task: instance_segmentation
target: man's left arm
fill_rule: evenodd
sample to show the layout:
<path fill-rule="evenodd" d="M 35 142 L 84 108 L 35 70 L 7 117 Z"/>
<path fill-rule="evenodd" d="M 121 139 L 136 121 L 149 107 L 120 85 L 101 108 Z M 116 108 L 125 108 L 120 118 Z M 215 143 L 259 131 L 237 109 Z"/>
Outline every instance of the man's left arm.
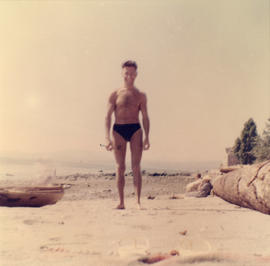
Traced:
<path fill-rule="evenodd" d="M 150 148 L 149 135 L 150 126 L 150 122 L 147 110 L 147 98 L 145 94 L 142 94 L 142 99 L 141 103 L 140 108 L 142 114 L 142 118 L 143 126 L 145 134 L 145 138 L 143 142 L 143 148 L 144 150 L 148 150 Z"/>

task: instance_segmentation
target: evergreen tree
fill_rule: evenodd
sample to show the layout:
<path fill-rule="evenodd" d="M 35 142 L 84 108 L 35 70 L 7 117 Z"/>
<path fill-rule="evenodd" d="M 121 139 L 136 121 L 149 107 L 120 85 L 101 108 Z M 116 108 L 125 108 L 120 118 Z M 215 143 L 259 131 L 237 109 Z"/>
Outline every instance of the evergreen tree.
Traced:
<path fill-rule="evenodd" d="M 241 146 L 241 141 L 239 137 L 238 137 L 235 142 L 235 144 L 233 150 L 235 154 L 238 154 L 240 152 Z M 239 160 L 238 156 L 237 157 Z"/>
<path fill-rule="evenodd" d="M 258 138 L 257 144 L 255 148 L 255 155 L 257 159 L 258 163 L 259 162 L 267 160 L 270 160 L 270 118 L 269 118 L 264 131 L 261 138 Z"/>
<path fill-rule="evenodd" d="M 263 133 L 263 139 L 264 143 L 268 146 L 270 146 L 270 118 L 268 118 L 268 123 L 266 123 L 266 125 L 265 129 Z"/>
<path fill-rule="evenodd" d="M 255 148 L 258 142 L 258 137 L 256 124 L 252 118 L 250 118 L 244 125 L 240 138 L 237 138 L 237 139 L 233 148 L 235 154 L 239 160 L 241 164 L 251 164 L 256 160 L 255 153 Z"/>

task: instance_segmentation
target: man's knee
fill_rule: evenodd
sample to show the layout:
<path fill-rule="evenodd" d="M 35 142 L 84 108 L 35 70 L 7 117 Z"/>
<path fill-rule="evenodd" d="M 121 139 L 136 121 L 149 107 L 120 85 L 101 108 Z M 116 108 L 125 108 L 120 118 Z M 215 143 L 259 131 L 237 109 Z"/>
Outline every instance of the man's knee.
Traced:
<path fill-rule="evenodd" d="M 140 170 L 140 163 L 138 162 L 132 162 L 132 169 L 133 173 L 138 173 Z"/>
<path fill-rule="evenodd" d="M 119 174 L 124 174 L 126 168 L 124 163 L 119 163 L 121 164 L 117 164 L 117 170 Z"/>
<path fill-rule="evenodd" d="M 141 182 L 141 174 L 140 165 L 138 164 L 134 164 L 133 166 L 132 164 L 133 180 L 133 184 L 136 186 L 140 184 Z"/>

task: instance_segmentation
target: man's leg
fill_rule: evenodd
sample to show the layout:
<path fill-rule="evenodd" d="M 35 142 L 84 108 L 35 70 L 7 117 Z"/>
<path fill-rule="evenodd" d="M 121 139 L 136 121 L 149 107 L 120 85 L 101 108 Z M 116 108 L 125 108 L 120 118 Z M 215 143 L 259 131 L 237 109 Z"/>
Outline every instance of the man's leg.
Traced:
<path fill-rule="evenodd" d="M 143 145 L 142 140 L 142 130 L 140 129 L 135 132 L 130 141 L 131 157 L 132 168 L 133 174 L 134 187 L 137 195 L 137 201 L 139 208 L 140 206 L 140 201 L 142 182 L 140 164 L 142 156 Z"/>
<path fill-rule="evenodd" d="M 124 196 L 125 176 L 125 166 L 126 146 L 126 141 L 117 132 L 113 131 L 113 147 L 116 163 L 117 184 L 119 195 L 120 203 L 117 207 L 117 209 L 123 209 L 125 208 L 124 201 Z"/>

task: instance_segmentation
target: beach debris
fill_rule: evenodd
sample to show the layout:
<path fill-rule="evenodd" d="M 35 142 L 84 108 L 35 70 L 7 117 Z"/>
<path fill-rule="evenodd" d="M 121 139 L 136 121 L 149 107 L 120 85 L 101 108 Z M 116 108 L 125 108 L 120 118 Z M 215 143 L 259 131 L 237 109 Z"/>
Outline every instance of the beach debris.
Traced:
<path fill-rule="evenodd" d="M 13 174 L 7 173 L 6 172 L 6 176 L 10 176 L 8 177 L 15 176 Z"/>
<path fill-rule="evenodd" d="M 181 231 L 178 233 L 184 236 L 186 235 L 188 231 L 186 230 L 182 231 Z"/>
<path fill-rule="evenodd" d="M 256 210 L 266 214 L 270 214 L 270 160 L 262 163 L 251 165 L 245 165 L 238 169 L 219 176 L 213 182 L 213 190 L 214 194 L 229 202 L 240 206 Z"/>
<path fill-rule="evenodd" d="M 165 172 L 158 173 L 160 172 L 156 172 L 152 173 L 148 173 L 148 176 L 154 176 L 152 177 L 161 176 L 165 176 L 169 175 Z"/>
<path fill-rule="evenodd" d="M 202 173 L 197 173 L 196 176 L 197 179 L 200 179 L 202 177 L 201 174 Z"/>
<path fill-rule="evenodd" d="M 155 198 L 155 196 L 153 196 L 149 195 L 147 198 L 147 199 L 152 200 L 156 199 Z"/>
<path fill-rule="evenodd" d="M 73 247 L 72 245 L 69 247 L 63 246 L 65 247 L 58 246 L 55 244 L 48 244 L 40 246 L 40 250 L 43 252 L 58 253 L 65 253 L 77 255 L 100 255 L 100 253 L 95 251 L 91 251 L 86 249 L 84 249 L 81 247 Z"/>
<path fill-rule="evenodd" d="M 226 173 L 225 174 L 236 170 L 244 166 L 240 165 L 237 165 L 235 166 L 227 167 L 223 167 L 218 170 L 222 173 Z"/>
<path fill-rule="evenodd" d="M 71 188 L 73 184 L 64 183 L 66 184 L 62 183 L 64 184 L 59 184 L 65 189 L 70 189 Z"/>
<path fill-rule="evenodd" d="M 177 195 L 174 194 L 168 198 L 172 200 L 180 199 L 184 199 L 184 196 L 182 195 Z"/>
<path fill-rule="evenodd" d="M 173 256 L 179 256 L 180 255 L 179 251 L 175 250 L 171 250 L 173 251 L 170 251 L 170 255 Z"/>
<path fill-rule="evenodd" d="M 183 176 L 190 176 L 193 174 L 190 172 L 186 171 L 174 172 L 176 171 L 170 172 L 165 172 L 167 171 L 159 172 L 146 172 L 146 171 L 142 174 L 145 175 L 153 177 L 166 177 Z"/>
<path fill-rule="evenodd" d="M 173 250 L 168 253 L 159 253 L 151 255 L 151 254 L 142 258 L 141 258 L 137 261 L 147 264 L 153 264 L 159 262 L 163 260 L 168 259 L 174 256 L 178 256 L 180 255 L 178 251 L 177 250 Z"/>
<path fill-rule="evenodd" d="M 208 265 L 205 263 L 210 263 L 209 265 L 213 263 L 219 263 L 226 262 L 226 265 L 232 265 L 230 264 L 236 265 L 235 262 L 238 265 L 269 265 L 270 260 L 270 256 L 263 256 L 262 254 L 244 255 L 240 253 L 217 252 L 201 252 L 197 253 L 194 253 L 187 256 L 185 255 L 179 256 L 179 258 L 175 258 L 173 265 L 192 265 L 202 265 L 200 264 Z M 145 256 L 145 262 L 141 260 L 138 261 L 148 264 L 152 264 L 160 261 L 164 259 L 161 256 L 161 260 L 152 262 L 152 260 L 151 259 L 149 263 L 146 259 L 147 259 Z M 167 265 L 170 265 L 169 260 Z"/>

